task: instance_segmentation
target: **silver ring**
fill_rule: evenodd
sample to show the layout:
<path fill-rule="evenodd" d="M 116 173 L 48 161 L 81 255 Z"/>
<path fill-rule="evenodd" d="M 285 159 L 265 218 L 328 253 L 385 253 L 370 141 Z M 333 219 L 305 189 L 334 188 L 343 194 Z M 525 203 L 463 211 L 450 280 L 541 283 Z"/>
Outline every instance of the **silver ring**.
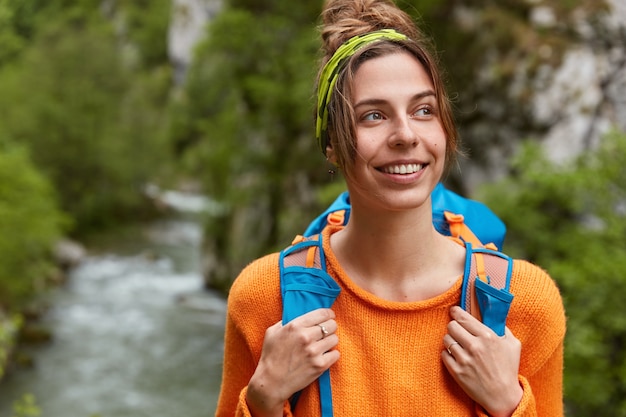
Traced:
<path fill-rule="evenodd" d="M 324 339 L 329 333 L 325 326 L 321 324 L 317 324 L 318 327 L 319 325 L 322 335 L 322 339 Z"/>
<path fill-rule="evenodd" d="M 453 342 L 446 348 L 449 354 L 452 355 L 451 348 L 453 345 L 458 344 L 460 347 L 460 343 L 455 341 L 456 342 Z"/>

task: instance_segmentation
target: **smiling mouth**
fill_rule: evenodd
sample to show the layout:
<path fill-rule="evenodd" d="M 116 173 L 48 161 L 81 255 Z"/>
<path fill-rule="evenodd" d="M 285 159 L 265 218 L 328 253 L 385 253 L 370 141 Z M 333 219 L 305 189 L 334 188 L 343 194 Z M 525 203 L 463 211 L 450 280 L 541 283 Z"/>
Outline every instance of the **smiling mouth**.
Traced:
<path fill-rule="evenodd" d="M 378 170 L 388 174 L 396 174 L 403 175 L 412 174 L 417 172 L 421 170 L 425 167 L 425 164 L 402 164 L 398 165 L 392 165 L 383 167 Z"/>

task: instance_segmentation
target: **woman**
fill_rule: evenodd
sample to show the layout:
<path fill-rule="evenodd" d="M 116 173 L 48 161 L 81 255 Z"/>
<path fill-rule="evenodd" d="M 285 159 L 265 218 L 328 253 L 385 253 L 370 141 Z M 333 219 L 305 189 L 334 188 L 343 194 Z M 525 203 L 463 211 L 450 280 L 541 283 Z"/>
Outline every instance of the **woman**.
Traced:
<path fill-rule="evenodd" d="M 423 37 L 407 15 L 386 0 L 331 0 L 324 6 L 322 35 L 325 55 L 319 80 L 317 135 L 326 157 L 344 173 L 353 209 L 346 227 L 328 227 L 323 233 L 327 270 L 343 290 L 331 309 L 318 309 L 282 325 L 277 253 L 251 263 L 234 282 L 229 298 L 222 388 L 217 416 L 320 416 L 319 387 L 312 382 L 330 368 L 335 416 L 562 416 L 562 362 L 565 321 L 561 298 L 555 284 L 543 270 L 528 263 L 515 260 L 510 291 L 515 295 L 508 317 L 506 333 L 502 338 L 458 307 L 466 248 L 437 232 L 432 225 L 430 194 L 456 155 L 456 133 L 449 104 L 435 63 L 423 44 Z M 301 390 L 295 410 L 288 400 Z"/>

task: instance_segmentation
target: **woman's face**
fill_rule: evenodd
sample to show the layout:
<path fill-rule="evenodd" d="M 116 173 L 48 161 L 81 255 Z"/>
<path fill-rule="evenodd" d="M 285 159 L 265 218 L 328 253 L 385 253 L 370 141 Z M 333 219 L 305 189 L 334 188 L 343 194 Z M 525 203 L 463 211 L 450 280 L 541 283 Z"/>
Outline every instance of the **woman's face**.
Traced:
<path fill-rule="evenodd" d="M 399 52 L 368 60 L 361 65 L 355 74 L 352 105 L 355 111 L 356 125 L 356 143 L 357 153 L 354 164 L 346 176 L 352 204 L 356 206 L 362 204 L 380 209 L 403 210 L 419 207 L 428 201 L 430 211 L 429 195 L 441 177 L 445 163 L 446 137 L 441 123 L 433 84 L 421 64 L 409 53 Z"/>

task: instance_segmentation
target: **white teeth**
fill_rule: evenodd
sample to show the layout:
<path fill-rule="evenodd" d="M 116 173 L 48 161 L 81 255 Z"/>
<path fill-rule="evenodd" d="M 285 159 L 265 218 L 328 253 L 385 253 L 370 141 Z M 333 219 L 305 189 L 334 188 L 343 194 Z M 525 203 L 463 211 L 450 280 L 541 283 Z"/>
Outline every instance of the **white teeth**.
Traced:
<path fill-rule="evenodd" d="M 421 164 L 404 164 L 400 165 L 397 165 L 384 167 L 383 170 L 385 173 L 394 174 L 398 174 L 402 175 L 407 174 L 411 174 L 417 172 L 422 169 L 423 165 Z"/>

